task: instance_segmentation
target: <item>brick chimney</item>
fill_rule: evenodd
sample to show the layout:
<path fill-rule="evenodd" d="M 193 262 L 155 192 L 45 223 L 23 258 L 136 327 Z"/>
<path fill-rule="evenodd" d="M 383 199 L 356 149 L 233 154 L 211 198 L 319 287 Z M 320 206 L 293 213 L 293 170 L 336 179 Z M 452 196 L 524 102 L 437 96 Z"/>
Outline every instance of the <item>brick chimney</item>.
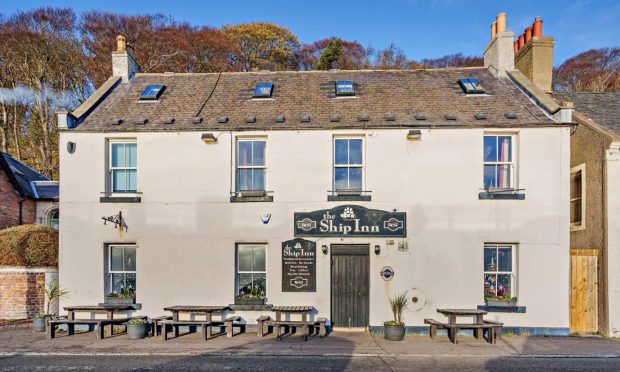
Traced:
<path fill-rule="evenodd" d="M 113 76 L 121 76 L 123 84 L 127 82 L 137 73 L 141 69 L 134 59 L 134 55 L 133 48 L 126 41 L 125 37 L 120 35 L 116 37 L 117 45 L 117 50 L 112 52 L 112 64 Z"/>
<path fill-rule="evenodd" d="M 484 66 L 491 69 L 492 72 L 501 76 L 506 76 L 506 71 L 510 71 L 514 70 L 514 33 L 512 32 L 506 31 L 506 13 L 500 13 L 496 18 L 495 22 L 491 26 L 491 39 L 484 52 Z"/>
<path fill-rule="evenodd" d="M 542 19 L 537 16 L 533 24 L 525 29 L 523 37 L 525 41 L 523 44 L 519 43 L 514 61 L 515 67 L 520 71 L 539 88 L 546 92 L 552 92 L 553 54 L 554 44 L 554 38 L 550 36 L 542 36 Z"/>

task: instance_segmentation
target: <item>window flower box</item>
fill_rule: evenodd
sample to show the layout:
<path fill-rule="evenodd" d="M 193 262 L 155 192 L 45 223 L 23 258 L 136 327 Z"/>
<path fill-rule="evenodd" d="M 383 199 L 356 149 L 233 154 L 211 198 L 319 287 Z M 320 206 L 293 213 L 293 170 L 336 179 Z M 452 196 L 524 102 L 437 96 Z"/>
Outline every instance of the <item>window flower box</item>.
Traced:
<path fill-rule="evenodd" d="M 508 299 L 500 298 L 486 298 L 485 301 L 487 306 L 506 307 L 516 307 L 517 305 L 517 299 L 518 298 L 515 297 L 511 298 L 506 298 Z"/>
<path fill-rule="evenodd" d="M 106 296 L 106 300 L 105 302 L 106 304 L 117 305 L 131 305 L 136 303 L 136 301 L 135 297 L 126 297 L 110 296 Z"/>
<path fill-rule="evenodd" d="M 263 298 L 259 299 L 245 298 L 241 298 L 237 297 L 236 299 L 235 297 L 235 305 L 264 305 L 265 303 L 265 299 Z"/>

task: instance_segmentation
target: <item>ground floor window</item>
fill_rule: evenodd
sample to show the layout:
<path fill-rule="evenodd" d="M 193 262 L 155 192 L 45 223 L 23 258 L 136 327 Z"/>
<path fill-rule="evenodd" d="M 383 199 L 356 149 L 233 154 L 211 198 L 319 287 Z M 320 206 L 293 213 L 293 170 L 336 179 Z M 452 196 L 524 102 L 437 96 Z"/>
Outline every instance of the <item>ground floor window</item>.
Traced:
<path fill-rule="evenodd" d="M 266 295 L 266 245 L 254 244 L 239 244 L 237 247 L 237 267 L 236 272 L 237 280 L 237 295 L 257 294 Z"/>
<path fill-rule="evenodd" d="M 110 294 L 119 295 L 119 294 L 128 295 L 135 295 L 136 289 L 136 245 L 110 245 L 108 249 L 108 288 Z"/>
<path fill-rule="evenodd" d="M 484 251 L 484 297 L 498 297 L 509 298 L 516 297 L 516 293 L 515 286 L 516 282 L 515 267 L 515 246 L 507 244 L 485 244 Z"/>
<path fill-rule="evenodd" d="M 59 228 L 59 211 L 58 209 L 54 209 L 48 213 L 48 226 L 56 230 L 60 229 Z"/>

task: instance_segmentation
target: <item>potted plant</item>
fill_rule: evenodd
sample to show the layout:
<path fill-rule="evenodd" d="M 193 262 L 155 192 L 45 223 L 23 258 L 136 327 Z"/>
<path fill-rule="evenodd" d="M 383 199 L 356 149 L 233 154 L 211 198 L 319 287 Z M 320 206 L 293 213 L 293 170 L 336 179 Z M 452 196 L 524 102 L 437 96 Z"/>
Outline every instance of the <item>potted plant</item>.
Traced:
<path fill-rule="evenodd" d="M 265 305 L 265 297 L 263 292 L 256 288 L 254 288 L 247 293 L 243 293 L 235 297 L 235 305 Z"/>
<path fill-rule="evenodd" d="M 384 323 L 384 338 L 391 341 L 399 341 L 403 340 L 405 333 L 405 326 L 402 314 L 408 305 L 407 290 L 390 298 L 389 300 L 394 319 Z"/>
<path fill-rule="evenodd" d="M 147 334 L 149 329 L 149 325 L 147 320 L 143 318 L 132 318 L 127 323 L 127 331 L 128 339 L 133 340 L 144 339 Z"/>
<path fill-rule="evenodd" d="M 122 305 L 135 304 L 135 292 L 132 288 L 124 288 L 118 293 L 110 293 L 106 298 L 106 304 Z"/>
<path fill-rule="evenodd" d="M 46 328 L 47 320 L 53 315 L 50 308 L 52 303 L 64 297 L 66 297 L 69 292 L 60 288 L 57 284 L 52 283 L 48 283 L 47 287 L 41 283 L 40 288 L 44 290 L 44 295 L 47 301 L 46 313 L 40 313 L 34 315 L 33 324 L 33 330 L 36 332 L 45 332 Z"/>
<path fill-rule="evenodd" d="M 501 296 L 487 296 L 485 297 L 485 301 L 487 306 L 510 307 L 512 307 L 517 306 L 517 302 L 518 298 L 516 297 L 512 297 L 508 294 L 505 294 Z"/>

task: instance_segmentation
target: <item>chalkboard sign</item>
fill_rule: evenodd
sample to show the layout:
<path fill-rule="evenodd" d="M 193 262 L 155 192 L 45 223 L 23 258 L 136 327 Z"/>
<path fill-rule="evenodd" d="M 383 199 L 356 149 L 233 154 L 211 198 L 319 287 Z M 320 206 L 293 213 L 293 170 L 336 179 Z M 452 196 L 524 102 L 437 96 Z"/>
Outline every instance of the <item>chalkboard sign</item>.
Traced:
<path fill-rule="evenodd" d="M 293 239 L 282 243 L 282 292 L 316 292 L 316 243 L 303 239 Z"/>

